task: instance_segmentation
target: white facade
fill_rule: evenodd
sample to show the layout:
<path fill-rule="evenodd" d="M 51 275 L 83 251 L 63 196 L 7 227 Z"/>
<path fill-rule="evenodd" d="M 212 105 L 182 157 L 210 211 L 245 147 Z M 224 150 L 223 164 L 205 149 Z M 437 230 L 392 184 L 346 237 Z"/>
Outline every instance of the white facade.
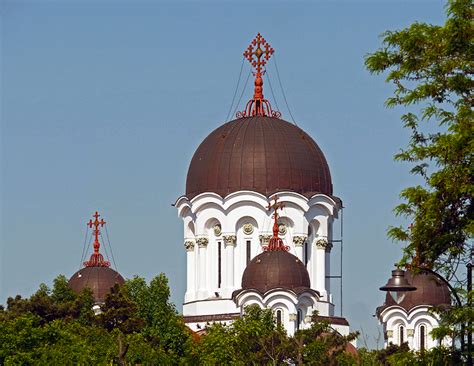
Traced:
<path fill-rule="evenodd" d="M 295 255 L 306 265 L 311 280 L 311 289 L 317 291 L 318 295 L 314 293 L 297 296 L 287 291 L 265 294 L 264 298 L 246 293 L 241 293 L 235 303 L 232 299 L 232 292 L 241 288 L 242 275 L 249 261 L 262 252 L 272 234 L 273 221 L 268 206 L 274 199 L 274 195 L 268 198 L 259 193 L 251 191 L 238 191 L 223 198 L 217 194 L 208 192 L 199 195 L 190 200 L 184 196 L 179 198 L 175 205 L 184 223 L 184 244 L 187 255 L 187 287 L 184 301 L 183 316 L 195 319 L 187 323 L 194 330 L 200 330 L 206 325 L 204 318 L 226 320 L 239 315 L 242 310 L 241 306 L 249 297 L 254 296 L 252 301 L 266 307 L 277 308 L 271 304 L 280 303 L 285 305 L 285 327 L 289 333 L 295 330 L 297 317 L 303 326 L 308 322 L 309 310 L 318 309 L 321 316 L 334 316 L 334 308 L 329 283 L 330 259 L 333 221 L 337 219 L 341 203 L 326 195 L 318 194 L 309 199 L 302 195 L 292 192 L 277 192 L 279 202 L 284 204 L 283 210 L 279 211 L 280 236 L 289 248 L 289 252 Z M 298 309 L 305 312 L 298 316 Z M 345 334 L 346 330 L 341 328 L 341 333 Z"/>
<path fill-rule="evenodd" d="M 428 350 L 439 345 L 439 340 L 433 339 L 431 335 L 431 331 L 438 326 L 439 322 L 437 315 L 431 311 L 432 307 L 427 305 L 419 305 L 407 311 L 402 306 L 390 306 L 384 309 L 379 315 L 380 322 L 383 326 L 385 337 L 385 348 L 390 344 L 400 345 L 407 342 L 410 349 L 417 351 L 424 350 Z M 448 347 L 450 343 L 450 339 L 445 339 L 441 342 Z"/>

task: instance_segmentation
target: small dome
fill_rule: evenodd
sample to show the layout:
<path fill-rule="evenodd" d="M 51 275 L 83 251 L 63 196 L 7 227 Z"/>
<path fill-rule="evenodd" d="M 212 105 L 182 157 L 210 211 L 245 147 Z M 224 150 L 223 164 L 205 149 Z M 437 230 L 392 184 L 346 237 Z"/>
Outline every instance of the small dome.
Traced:
<path fill-rule="evenodd" d="M 309 198 L 318 192 L 331 196 L 333 192 L 330 171 L 324 154 L 312 138 L 300 128 L 293 124 L 278 118 L 265 116 L 240 118 L 229 122 L 217 128 L 203 141 L 194 154 L 187 174 L 186 191 L 187 198 L 191 199 L 200 193 L 209 192 L 214 192 L 224 197 L 231 193 L 242 190 L 248 190 L 258 192 L 268 197 L 274 193 L 285 190 L 299 193 Z"/>
<path fill-rule="evenodd" d="M 76 272 L 69 280 L 69 284 L 73 290 L 77 293 L 81 292 L 84 288 L 88 287 L 92 290 L 95 301 L 99 303 L 103 303 L 107 294 L 109 293 L 111 288 L 116 284 L 122 284 L 125 282 L 122 276 L 118 272 L 108 267 L 92 266 L 83 268 Z"/>
<path fill-rule="evenodd" d="M 424 272 L 413 275 L 410 271 L 405 271 L 405 277 L 409 282 L 409 283 L 417 288 L 415 291 L 410 291 L 406 293 L 404 298 L 399 305 L 394 301 L 391 295 L 387 293 L 384 305 L 379 310 L 379 312 L 388 307 L 397 305 L 402 307 L 407 311 L 408 311 L 417 306 L 422 305 L 443 306 L 447 306 L 451 305 L 451 298 L 450 291 L 447 285 L 440 280 L 435 276 L 429 273 Z"/>
<path fill-rule="evenodd" d="M 260 254 L 253 259 L 248 265 L 243 273 L 242 282 L 242 290 L 255 289 L 263 294 L 270 290 L 277 288 L 289 289 L 298 292 L 301 290 L 310 288 L 310 280 L 309 275 L 303 263 L 295 256 L 286 251 L 278 250 L 273 251 L 267 251 Z"/>

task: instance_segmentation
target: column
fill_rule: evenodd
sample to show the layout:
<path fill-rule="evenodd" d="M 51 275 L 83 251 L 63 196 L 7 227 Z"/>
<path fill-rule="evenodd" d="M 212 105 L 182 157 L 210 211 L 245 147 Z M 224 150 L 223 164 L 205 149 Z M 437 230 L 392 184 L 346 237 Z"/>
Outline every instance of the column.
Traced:
<path fill-rule="evenodd" d="M 296 255 L 299 259 L 300 261 L 304 263 L 303 252 L 303 246 L 306 240 L 306 237 L 304 236 L 294 236 L 293 238 L 293 242 L 295 246 Z"/>
<path fill-rule="evenodd" d="M 207 252 L 208 238 L 202 237 L 195 240 L 199 247 L 198 258 L 198 296 L 205 297 L 207 296 L 208 289 L 207 284 L 207 275 L 206 277 L 207 267 L 206 262 L 207 256 Z"/>
<path fill-rule="evenodd" d="M 187 288 L 185 296 L 185 302 L 187 302 L 195 300 L 196 283 L 195 262 L 195 244 L 194 240 L 185 240 L 184 244 L 187 254 Z"/>
<path fill-rule="evenodd" d="M 327 242 L 325 249 L 325 275 L 324 273 L 325 281 L 325 289 L 328 296 L 328 300 L 332 303 L 330 286 L 331 280 L 331 279 L 325 276 L 329 276 L 331 271 L 330 266 L 330 255 L 333 244 L 329 242 Z"/>
<path fill-rule="evenodd" d="M 415 333 L 413 328 L 407 328 L 407 340 L 409 348 L 413 350 L 418 350 L 418 348 L 414 340 L 414 333 Z"/>
<path fill-rule="evenodd" d="M 225 285 L 224 287 L 230 290 L 233 290 L 235 285 L 234 282 L 234 255 L 236 243 L 237 238 L 236 235 L 224 235 L 223 237 L 226 255 L 225 260 L 225 269 L 226 267 L 224 280 Z"/>
<path fill-rule="evenodd" d="M 316 279 L 315 288 L 320 294 L 323 299 L 327 301 L 326 281 L 326 248 L 328 244 L 327 240 L 323 238 L 320 238 L 315 241 L 314 250 L 315 255 L 314 256 L 313 269 Z"/>

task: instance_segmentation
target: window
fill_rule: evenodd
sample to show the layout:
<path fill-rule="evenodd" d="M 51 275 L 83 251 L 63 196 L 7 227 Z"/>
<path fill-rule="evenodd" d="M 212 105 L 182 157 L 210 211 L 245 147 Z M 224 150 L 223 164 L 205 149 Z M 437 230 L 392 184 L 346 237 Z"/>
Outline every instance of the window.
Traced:
<path fill-rule="evenodd" d="M 246 242 L 246 264 L 248 265 L 251 259 L 251 242 L 252 241 L 248 240 Z"/>
<path fill-rule="evenodd" d="M 219 241 L 218 244 L 218 267 L 217 265 L 218 271 L 218 288 L 221 288 L 222 276 L 222 270 L 221 272 L 222 266 L 222 242 Z"/>
<path fill-rule="evenodd" d="M 281 310 L 277 310 L 276 312 L 276 316 L 277 326 L 281 326 L 282 324 L 282 312 Z"/>
<path fill-rule="evenodd" d="M 420 325 L 419 330 L 419 345 L 420 351 L 424 351 L 426 347 L 426 326 L 424 325 Z"/>
<path fill-rule="evenodd" d="M 302 312 L 303 311 L 299 310 L 297 312 L 297 320 L 296 329 L 299 330 L 302 322 Z"/>
<path fill-rule="evenodd" d="M 399 345 L 401 346 L 404 342 L 404 327 L 405 326 L 401 325 L 399 327 Z"/>
<path fill-rule="evenodd" d="M 304 263 L 306 267 L 308 263 L 308 243 L 307 240 L 304 244 Z"/>

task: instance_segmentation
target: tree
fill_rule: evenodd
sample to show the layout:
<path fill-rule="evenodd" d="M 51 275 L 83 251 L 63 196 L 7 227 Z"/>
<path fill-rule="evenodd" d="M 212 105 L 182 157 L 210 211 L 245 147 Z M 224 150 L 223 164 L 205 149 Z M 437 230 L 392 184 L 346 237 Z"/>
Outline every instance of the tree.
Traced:
<path fill-rule="evenodd" d="M 460 260 L 467 260 L 470 250 L 468 241 L 472 239 L 474 230 L 473 217 L 473 158 L 474 152 L 473 95 L 474 50 L 473 41 L 473 8 L 470 0 L 449 0 L 447 7 L 447 20 L 443 26 L 415 23 L 405 29 L 397 31 L 388 31 L 383 34 L 383 47 L 365 58 L 365 64 L 369 71 L 376 74 L 388 72 L 387 81 L 395 86 L 394 95 L 385 102 L 388 107 L 401 106 L 414 109 L 402 115 L 403 125 L 411 131 L 411 138 L 408 146 L 395 156 L 396 160 L 414 164 L 410 172 L 421 177 L 425 184 L 404 189 L 400 194 L 404 202 L 395 208 L 396 214 L 409 218 L 412 222 L 411 230 L 393 226 L 389 231 L 389 236 L 399 241 L 408 241 L 401 264 L 443 268 L 452 274 Z"/>

